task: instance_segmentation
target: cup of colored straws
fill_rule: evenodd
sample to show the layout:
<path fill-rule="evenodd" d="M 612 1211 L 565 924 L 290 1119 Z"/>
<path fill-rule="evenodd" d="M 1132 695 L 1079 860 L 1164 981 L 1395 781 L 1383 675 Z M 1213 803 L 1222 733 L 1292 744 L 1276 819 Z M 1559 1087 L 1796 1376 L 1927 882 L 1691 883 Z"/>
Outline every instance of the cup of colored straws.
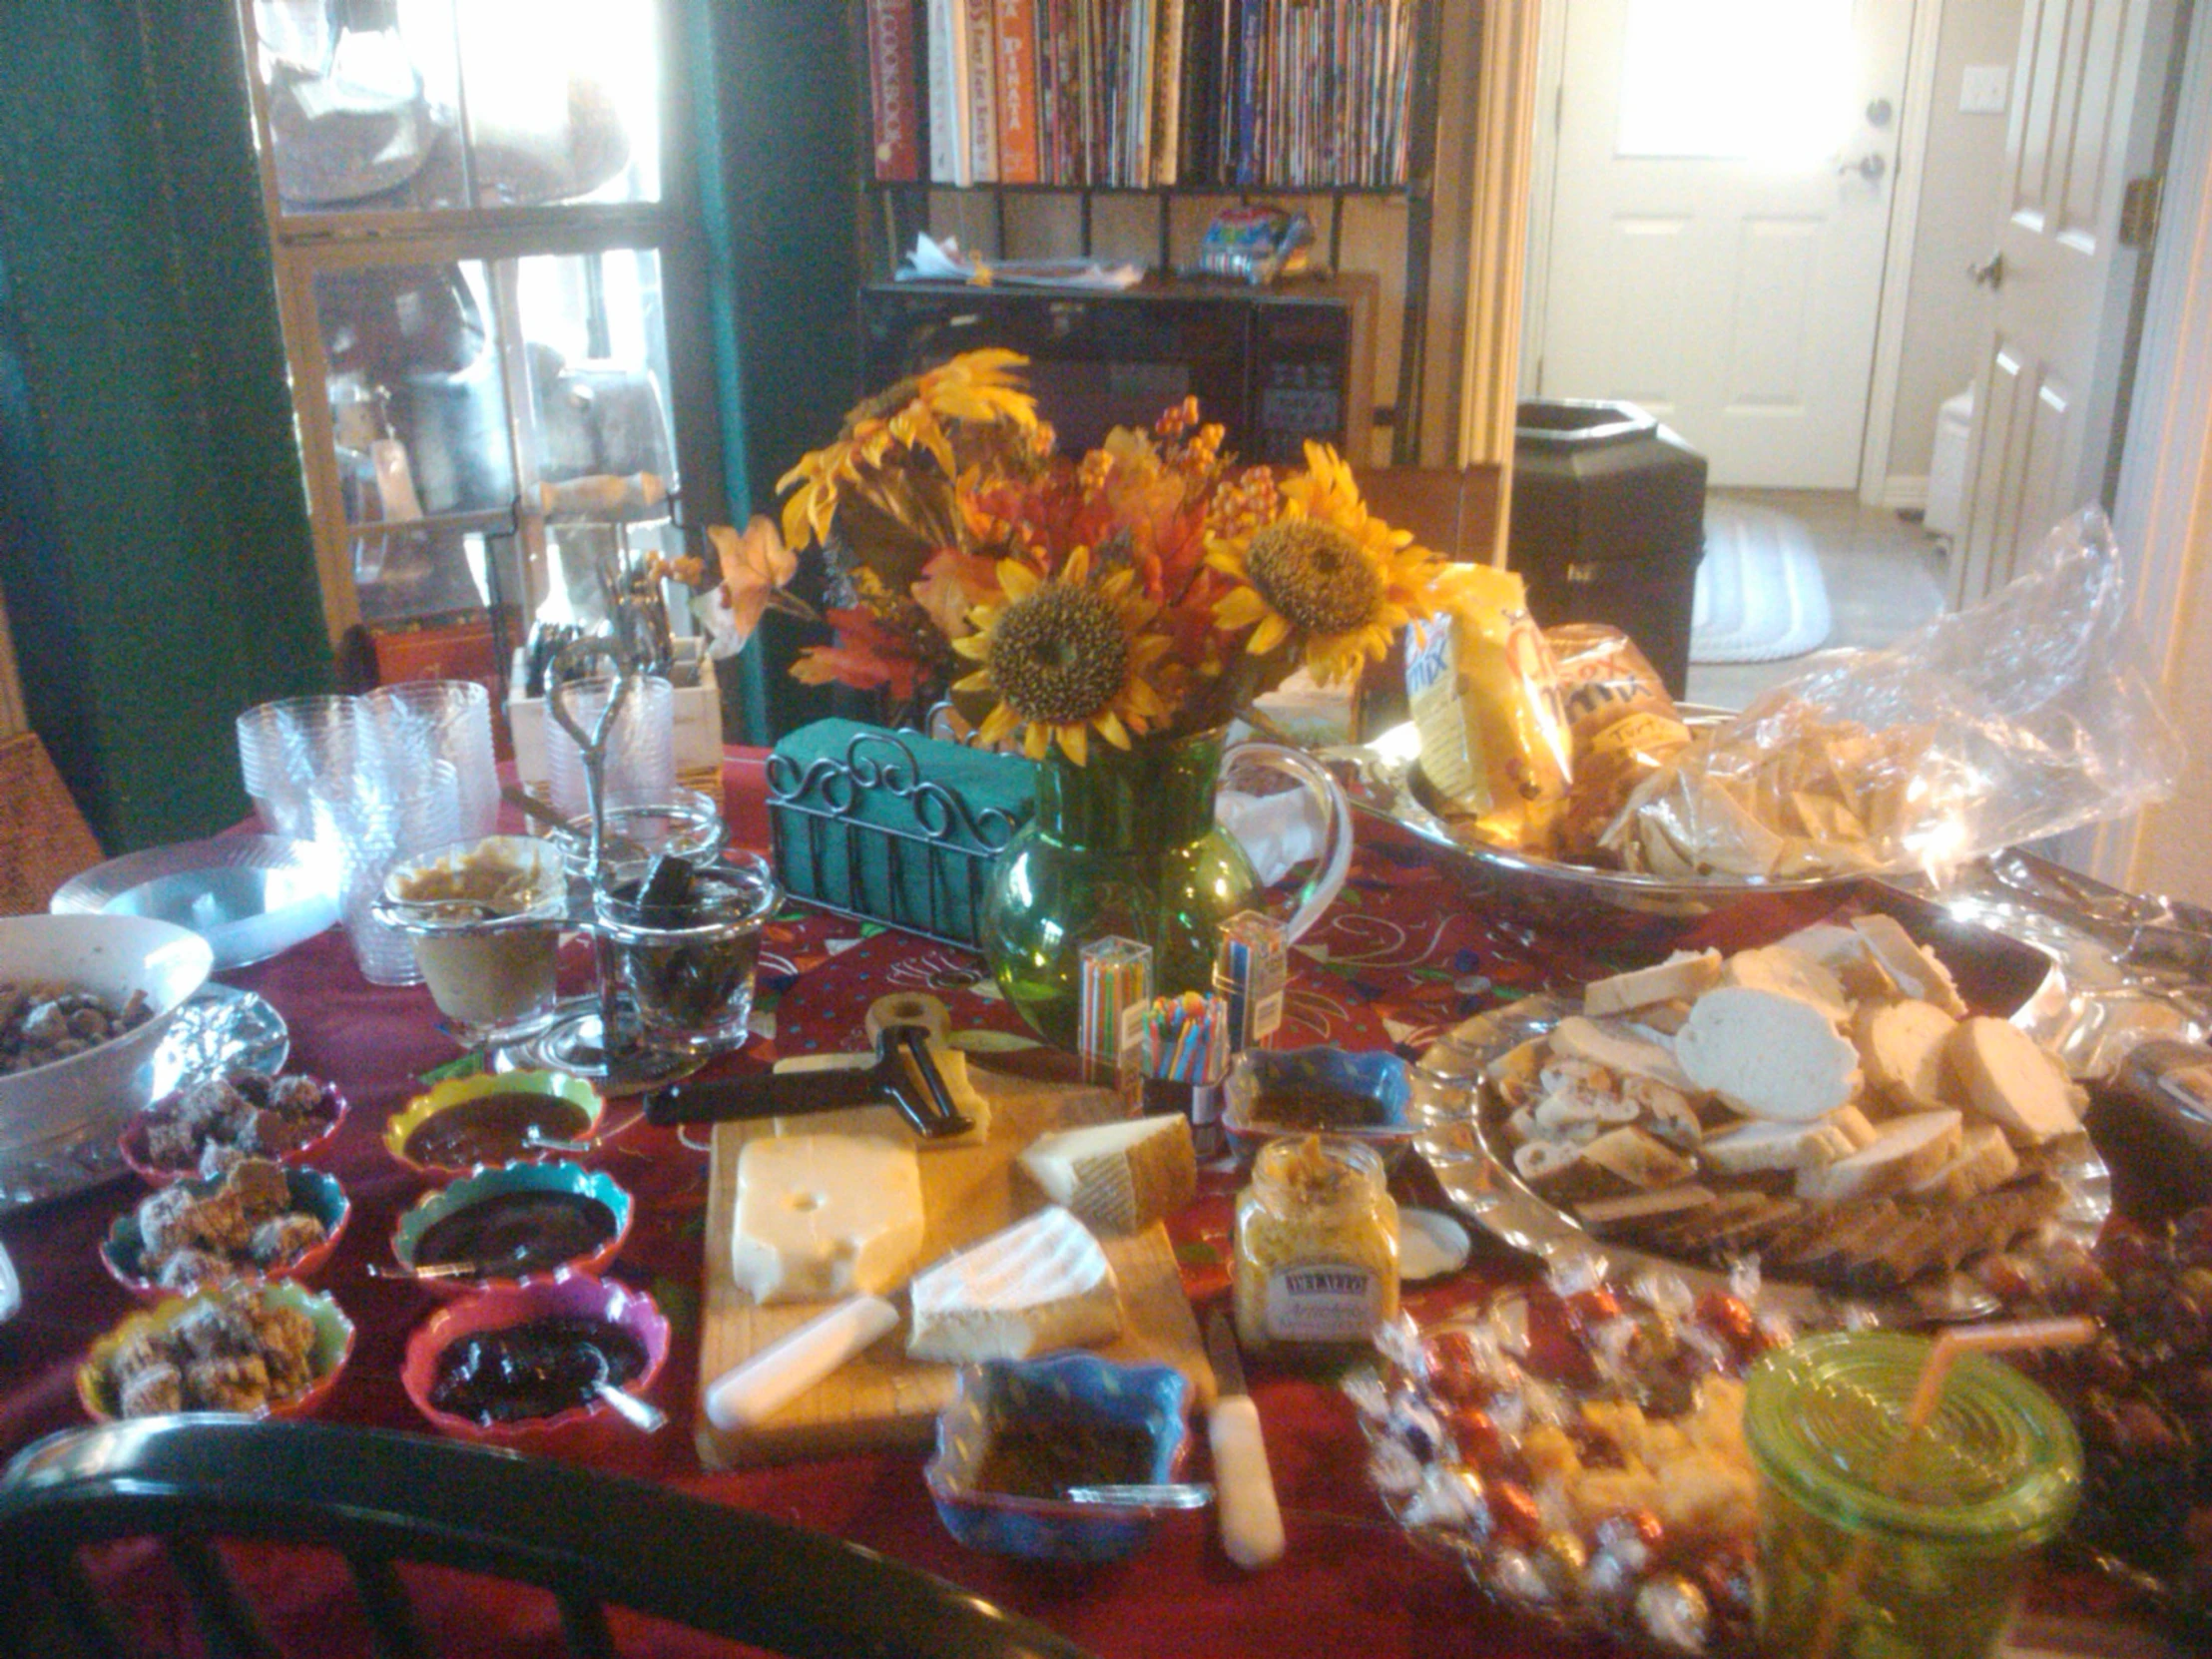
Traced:
<path fill-rule="evenodd" d="M 1220 1093 L 1233 1054 L 1229 1004 L 1224 997 L 1190 992 L 1152 999 L 1143 1021 L 1144 1109 L 1148 1112 L 1180 1111 L 1191 1119 L 1195 1147 L 1201 1157 L 1215 1156 L 1224 1148 Z"/>

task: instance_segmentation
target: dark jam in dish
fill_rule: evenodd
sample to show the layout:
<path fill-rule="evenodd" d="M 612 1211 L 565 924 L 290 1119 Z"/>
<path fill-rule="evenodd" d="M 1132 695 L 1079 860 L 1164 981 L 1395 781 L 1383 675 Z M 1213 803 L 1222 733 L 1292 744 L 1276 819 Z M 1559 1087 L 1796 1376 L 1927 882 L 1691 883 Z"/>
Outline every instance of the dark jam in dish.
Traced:
<path fill-rule="evenodd" d="M 546 1271 L 592 1254 L 616 1235 L 617 1221 L 609 1206 L 586 1195 L 559 1191 L 512 1191 L 494 1195 L 434 1222 L 421 1233 L 414 1247 L 415 1267 L 477 1263 L 488 1277 L 511 1278 Z"/>
<path fill-rule="evenodd" d="M 1140 1424 L 1106 1418 L 1063 1408 L 1001 1415 L 974 1478 L 976 1489 L 1026 1497 L 1059 1498 L 1072 1486 L 1147 1482 L 1153 1477 L 1154 1437 Z"/>
<path fill-rule="evenodd" d="M 529 1129 L 535 1125 L 542 1137 L 555 1140 L 572 1139 L 590 1125 L 590 1114 L 574 1101 L 547 1094 L 516 1090 L 478 1096 L 442 1109 L 415 1127 L 404 1141 L 406 1157 L 420 1164 L 455 1167 L 504 1162 L 520 1158 L 535 1150 L 525 1143 Z"/>
<path fill-rule="evenodd" d="M 1264 1090 L 1250 1111 L 1252 1121 L 1276 1128 L 1323 1132 L 1339 1129 L 1377 1127 L 1386 1123 L 1387 1111 L 1381 1101 L 1355 1092 L 1316 1085 L 1294 1085 Z"/>
<path fill-rule="evenodd" d="M 630 1332 L 608 1321 L 580 1316 L 551 1316 L 506 1329 L 472 1334 L 451 1344 L 439 1356 L 428 1398 L 436 1409 L 485 1425 L 553 1415 L 595 1401 L 600 1381 L 622 1386 L 643 1373 L 648 1359 L 642 1344 Z"/>

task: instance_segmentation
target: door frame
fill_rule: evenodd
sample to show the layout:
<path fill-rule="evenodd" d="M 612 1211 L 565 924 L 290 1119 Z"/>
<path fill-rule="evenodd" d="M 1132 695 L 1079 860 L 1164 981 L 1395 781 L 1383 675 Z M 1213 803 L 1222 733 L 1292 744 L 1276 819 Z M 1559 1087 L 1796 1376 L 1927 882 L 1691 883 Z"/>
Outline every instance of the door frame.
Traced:
<path fill-rule="evenodd" d="M 2193 593 L 2201 600 L 2212 581 L 2212 6 L 2197 0 L 2176 18 L 2182 62 L 2175 124 L 2166 163 L 2159 227 L 2151 251 L 2150 284 L 2136 353 L 2137 375 L 2125 434 L 2113 518 L 2120 547 L 2131 559 L 2132 607 L 2170 705 L 2191 641 L 2182 623 Z M 2090 874 L 2133 890 L 2145 875 L 2144 814 L 2099 830 L 2086 861 Z M 2191 764 L 2201 776 L 2212 757 L 2197 753 Z"/>
<path fill-rule="evenodd" d="M 1886 503 L 1892 432 L 1902 362 L 1905 312 L 1918 228 L 1918 213 L 1934 94 L 1936 52 L 1946 0 L 1914 0 L 1889 222 L 1885 245 L 1873 367 L 1862 422 L 1859 498 L 1869 505 L 1916 505 L 1912 502 Z M 1567 0 L 1550 0 L 1542 6 L 1537 49 L 1537 88 L 1534 102 L 1520 362 L 1520 389 L 1523 396 L 1538 394 L 1549 293 L 1551 237 L 1557 178 L 1558 131 L 1562 106 Z"/>

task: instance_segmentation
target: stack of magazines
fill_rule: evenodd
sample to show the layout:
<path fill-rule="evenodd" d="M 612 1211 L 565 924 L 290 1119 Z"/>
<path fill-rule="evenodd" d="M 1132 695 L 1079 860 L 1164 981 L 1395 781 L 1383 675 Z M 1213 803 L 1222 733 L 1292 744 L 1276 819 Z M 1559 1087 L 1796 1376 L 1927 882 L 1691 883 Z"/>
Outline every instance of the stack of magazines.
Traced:
<path fill-rule="evenodd" d="M 1397 188 L 1408 182 L 1410 90 L 1422 0 L 867 0 L 875 178 L 885 182 L 929 182 L 961 188 L 989 184 L 1077 188 Z"/>

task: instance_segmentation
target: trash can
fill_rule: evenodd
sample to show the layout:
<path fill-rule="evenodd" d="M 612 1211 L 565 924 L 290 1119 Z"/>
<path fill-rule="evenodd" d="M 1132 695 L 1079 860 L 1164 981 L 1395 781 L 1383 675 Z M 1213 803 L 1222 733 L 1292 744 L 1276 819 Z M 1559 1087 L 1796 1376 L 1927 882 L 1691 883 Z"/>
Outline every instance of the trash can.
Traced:
<path fill-rule="evenodd" d="M 1526 582 L 1531 612 L 1540 627 L 1588 621 L 1618 627 L 1635 641 L 1677 699 L 1685 696 L 1696 571 L 1702 555 L 1706 460 L 1650 414 L 1626 402 L 1548 399 L 1518 404 L 1507 563 Z"/>

